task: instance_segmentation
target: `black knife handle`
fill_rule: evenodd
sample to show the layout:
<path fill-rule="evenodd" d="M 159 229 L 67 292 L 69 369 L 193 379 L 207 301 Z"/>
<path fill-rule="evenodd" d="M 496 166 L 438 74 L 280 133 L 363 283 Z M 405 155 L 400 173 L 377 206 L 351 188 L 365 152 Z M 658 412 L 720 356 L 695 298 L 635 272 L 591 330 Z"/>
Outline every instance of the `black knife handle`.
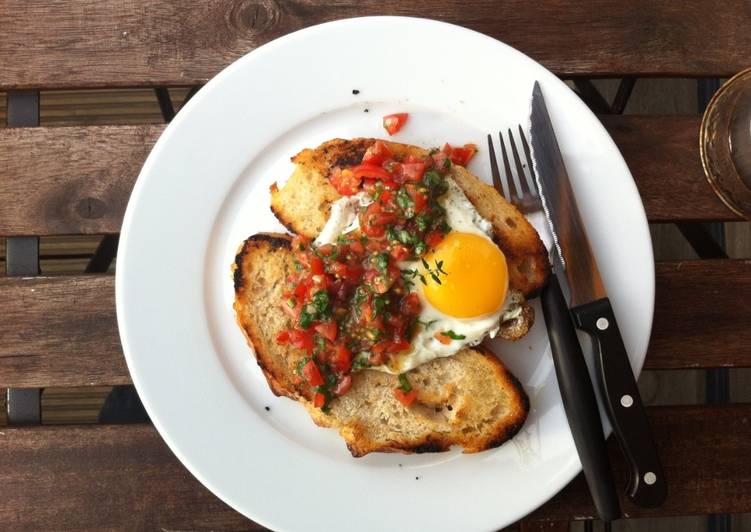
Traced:
<path fill-rule="evenodd" d="M 605 401 L 615 434 L 630 466 L 630 474 L 628 479 L 627 494 L 635 504 L 645 507 L 656 507 L 663 503 L 667 495 L 667 485 L 649 424 L 616 320 L 608 297 L 571 309 L 579 327 L 593 337 L 597 346 L 596 360 Z"/>
<path fill-rule="evenodd" d="M 555 275 L 551 275 L 541 295 L 541 302 L 551 347 L 554 364 L 565 411 L 592 498 L 599 515 L 603 521 L 611 521 L 620 517 L 621 511 L 608 456 L 602 425 L 590 377 L 569 311 L 558 281 Z"/>

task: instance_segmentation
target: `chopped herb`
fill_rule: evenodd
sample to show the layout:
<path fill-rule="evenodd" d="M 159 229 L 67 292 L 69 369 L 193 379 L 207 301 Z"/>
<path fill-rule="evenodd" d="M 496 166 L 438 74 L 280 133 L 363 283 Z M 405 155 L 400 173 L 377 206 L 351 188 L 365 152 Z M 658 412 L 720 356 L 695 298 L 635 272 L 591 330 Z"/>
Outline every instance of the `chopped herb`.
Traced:
<path fill-rule="evenodd" d="M 435 273 L 431 273 L 430 275 L 433 280 L 438 284 L 440 285 L 442 284 L 437 274 Z"/>
<path fill-rule="evenodd" d="M 442 269 L 442 266 L 444 261 L 440 260 L 442 261 L 436 261 L 436 268 L 440 273 L 447 274 L 447 272 Z"/>
<path fill-rule="evenodd" d="M 396 195 L 396 200 L 397 204 L 401 209 L 405 211 L 405 216 L 410 219 L 414 214 L 413 210 L 414 206 L 414 202 L 407 192 L 406 188 L 402 187 L 398 191 Z"/>
<path fill-rule="evenodd" d="M 424 242 L 420 241 L 415 244 L 414 249 L 414 253 L 419 256 L 420 255 L 424 254 L 427 250 L 427 246 Z"/>
<path fill-rule="evenodd" d="M 404 244 L 405 244 L 409 245 L 413 243 L 413 238 L 411 234 L 405 229 L 403 229 L 398 232 L 398 239 Z"/>
<path fill-rule="evenodd" d="M 389 254 L 385 252 L 381 252 L 383 253 L 376 254 L 373 259 L 374 264 L 376 268 L 383 272 L 387 270 L 389 263 Z"/>
<path fill-rule="evenodd" d="M 314 319 L 313 315 L 309 312 L 307 307 L 301 311 L 299 318 L 299 324 L 302 329 L 307 329 L 311 326 Z"/>
<path fill-rule="evenodd" d="M 374 314 L 376 317 L 380 315 L 383 311 L 384 307 L 386 306 L 386 302 L 384 298 L 380 296 L 376 296 L 373 300 L 373 305 L 375 314 Z"/>
<path fill-rule="evenodd" d="M 295 261 L 294 263 L 294 267 L 297 272 L 300 272 L 302 269 L 302 265 L 299 261 Z"/>
<path fill-rule="evenodd" d="M 361 352 L 354 360 L 352 366 L 353 370 L 358 370 L 370 367 L 369 359 L 367 355 Z"/>
<path fill-rule="evenodd" d="M 429 225 L 429 220 L 428 216 L 422 213 L 416 216 L 415 219 L 416 224 L 419 230 L 423 232 L 427 230 Z"/>
<path fill-rule="evenodd" d="M 439 320 L 434 320 L 436 319 L 426 322 L 424 322 L 418 319 L 418 320 L 415 321 L 427 329 L 430 328 L 433 324 L 437 322 Z"/>
<path fill-rule="evenodd" d="M 296 305 L 296 300 L 294 297 L 290 297 L 287 301 L 287 304 L 289 308 L 294 308 Z"/>
<path fill-rule="evenodd" d="M 393 228 L 394 227 L 389 226 L 386 230 L 386 236 L 388 240 L 392 241 L 396 241 L 400 240 L 399 233 L 398 231 Z"/>
<path fill-rule="evenodd" d="M 405 373 L 401 373 L 398 377 L 399 387 L 406 393 L 411 392 L 412 388 L 409 382 Z"/>
<path fill-rule="evenodd" d="M 296 372 L 298 375 L 302 375 L 302 373 L 303 367 L 312 359 L 309 357 L 303 357 L 298 363 L 296 368 Z"/>
<path fill-rule="evenodd" d="M 448 331 L 443 331 L 442 334 L 454 340 L 461 340 L 466 338 L 466 336 L 464 335 L 457 334 L 452 330 L 446 330 Z"/>
<path fill-rule="evenodd" d="M 300 251 L 304 251 L 305 249 L 305 245 L 301 243 L 300 245 L 299 243 L 299 249 Z"/>
<path fill-rule="evenodd" d="M 320 350 L 324 350 L 326 346 L 326 344 L 325 340 L 322 336 L 318 335 L 316 335 L 316 342 L 317 346 Z"/>
<path fill-rule="evenodd" d="M 421 261 L 425 269 L 428 269 L 426 270 L 430 271 L 430 267 L 427 261 L 423 258 Z"/>

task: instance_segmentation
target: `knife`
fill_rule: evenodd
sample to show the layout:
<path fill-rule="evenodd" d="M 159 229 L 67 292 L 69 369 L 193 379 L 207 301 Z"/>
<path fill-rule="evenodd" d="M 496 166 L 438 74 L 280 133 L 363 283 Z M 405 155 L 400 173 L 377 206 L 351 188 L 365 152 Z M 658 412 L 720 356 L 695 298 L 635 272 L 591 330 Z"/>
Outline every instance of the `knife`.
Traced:
<path fill-rule="evenodd" d="M 550 227 L 558 260 L 565 274 L 569 290 L 569 308 L 577 327 L 587 333 L 593 338 L 596 349 L 595 361 L 606 408 L 617 439 L 629 465 L 627 495 L 637 506 L 656 507 L 663 503 L 667 494 L 667 484 L 654 442 L 651 431 L 614 313 L 601 279 L 577 205 L 539 83 L 535 82 L 532 99 L 531 124 L 531 139 L 534 173 L 546 218 Z"/>

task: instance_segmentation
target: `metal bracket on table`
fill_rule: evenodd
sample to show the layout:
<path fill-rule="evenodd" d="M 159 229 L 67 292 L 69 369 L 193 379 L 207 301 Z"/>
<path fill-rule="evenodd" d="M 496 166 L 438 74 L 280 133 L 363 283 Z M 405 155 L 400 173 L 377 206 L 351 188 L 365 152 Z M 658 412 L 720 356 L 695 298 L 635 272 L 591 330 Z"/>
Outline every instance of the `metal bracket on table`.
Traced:
<path fill-rule="evenodd" d="M 35 236 L 27 237 L 11 237 L 6 239 L 6 274 L 16 276 L 32 276 L 39 275 L 39 238 Z M 41 424 L 41 389 L 35 388 L 29 389 L 9 388 L 7 392 L 6 403 L 8 424 Z M 7 95 L 7 127 L 31 127 L 39 125 L 39 91 L 9 91 Z"/>

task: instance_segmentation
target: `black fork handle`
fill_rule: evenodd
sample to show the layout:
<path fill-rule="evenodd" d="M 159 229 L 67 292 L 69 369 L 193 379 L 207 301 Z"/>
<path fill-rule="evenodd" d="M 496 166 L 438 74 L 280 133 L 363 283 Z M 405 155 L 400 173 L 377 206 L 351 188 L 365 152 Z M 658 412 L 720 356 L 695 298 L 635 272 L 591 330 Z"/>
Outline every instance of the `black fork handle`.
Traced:
<path fill-rule="evenodd" d="M 590 377 L 571 316 L 556 276 L 552 273 L 541 295 L 541 303 L 550 342 L 555 369 L 564 408 L 589 489 L 598 514 L 603 521 L 611 521 L 620 517 L 621 511 L 606 446 L 605 439 L 595 395 Z"/>

